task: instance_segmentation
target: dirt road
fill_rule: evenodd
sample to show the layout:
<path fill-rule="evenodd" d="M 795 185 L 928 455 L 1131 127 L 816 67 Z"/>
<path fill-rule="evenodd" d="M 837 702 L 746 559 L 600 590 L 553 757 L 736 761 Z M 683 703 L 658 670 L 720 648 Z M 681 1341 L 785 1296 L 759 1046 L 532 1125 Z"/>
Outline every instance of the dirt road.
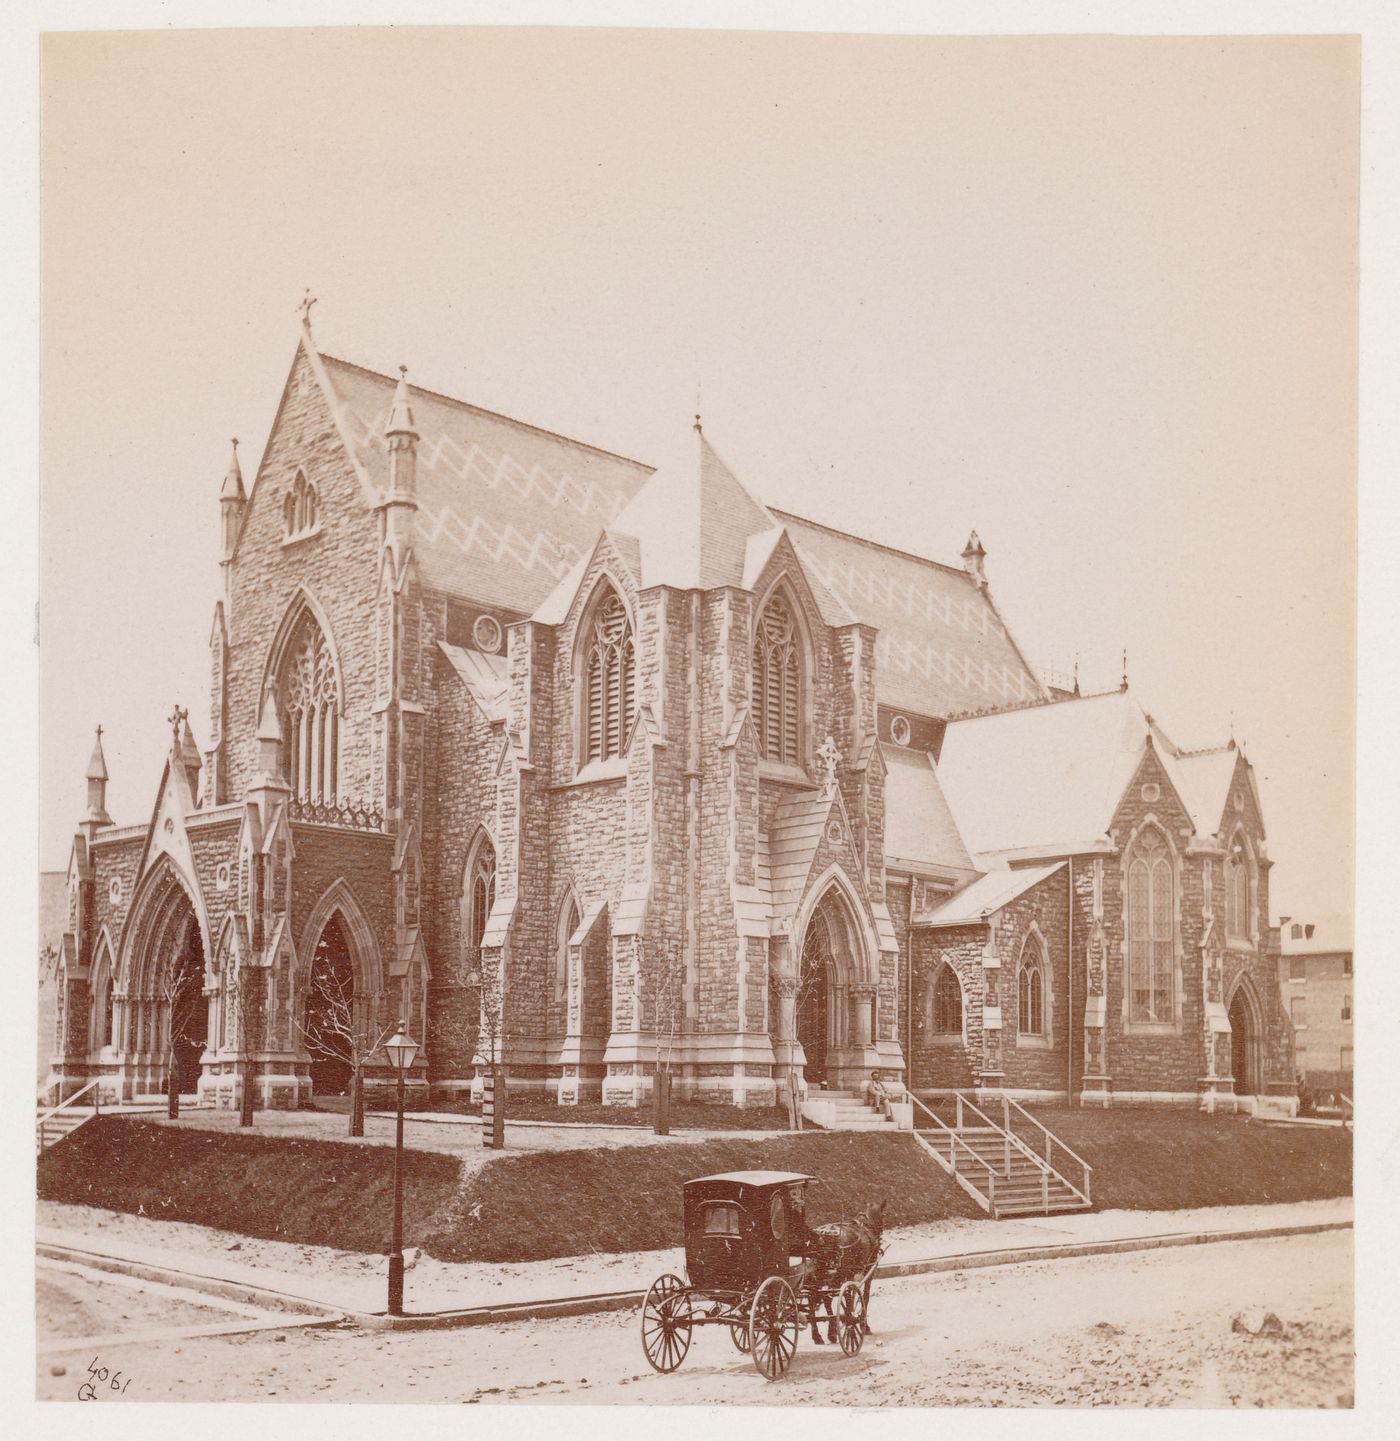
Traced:
<path fill-rule="evenodd" d="M 356 1330 L 274 1329 L 233 1336 L 122 1340 L 104 1345 L 99 1359 L 78 1351 L 44 1354 L 39 1361 L 38 1396 L 70 1400 L 93 1359 L 131 1379 L 125 1400 L 401 1400 L 472 1402 L 710 1404 L 1303 1407 L 1352 1404 L 1352 1233 L 1336 1232 L 905 1278 L 877 1283 L 872 1305 L 873 1334 L 855 1359 L 803 1337 L 788 1376 L 769 1384 L 733 1348 L 724 1329 L 700 1330 L 680 1371 L 657 1376 L 644 1361 L 634 1312 L 448 1331 L 389 1334 Z M 1288 1329 L 1283 1338 L 1252 1337 L 1231 1330 L 1231 1316 L 1248 1305 L 1275 1311 Z M 73 1297 L 74 1280 L 65 1280 L 65 1307 L 81 1304 L 106 1333 L 99 1296 Z M 47 1321 L 41 1292 L 40 1333 L 54 1335 L 60 1318 Z M 73 1333 L 71 1313 L 60 1329 Z"/>

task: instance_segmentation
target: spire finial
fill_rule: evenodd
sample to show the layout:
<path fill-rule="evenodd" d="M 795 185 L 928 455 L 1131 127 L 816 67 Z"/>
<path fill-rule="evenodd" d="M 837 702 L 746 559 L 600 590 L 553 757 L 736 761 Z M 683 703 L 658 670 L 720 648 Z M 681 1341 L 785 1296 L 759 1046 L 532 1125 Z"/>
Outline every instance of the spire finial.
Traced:
<path fill-rule="evenodd" d="M 702 386 L 699 378 L 697 378 L 696 399 L 696 408 L 693 428 L 699 433 L 703 433 L 702 424 Z"/>
<path fill-rule="evenodd" d="M 100 724 L 96 726 L 95 743 L 86 774 L 86 780 L 106 782 L 108 776 L 101 738 L 105 730 Z"/>
<path fill-rule="evenodd" d="M 1128 670 L 1128 652 L 1125 646 L 1122 653 L 1122 676 L 1120 690 L 1127 691 L 1129 687 Z"/>
<path fill-rule="evenodd" d="M 1073 693 L 1075 697 L 1080 697 L 1079 662 L 1078 652 L 1074 656 L 1073 677 Z"/>
<path fill-rule="evenodd" d="M 385 436 L 400 434 L 418 438 L 411 402 L 410 390 L 407 381 L 407 365 L 399 364 L 399 376 L 388 421 L 385 428 Z"/>
<path fill-rule="evenodd" d="M 313 297 L 309 288 L 307 288 L 298 308 L 301 315 L 303 328 L 309 333 L 311 328 L 311 308 L 319 301 Z"/>

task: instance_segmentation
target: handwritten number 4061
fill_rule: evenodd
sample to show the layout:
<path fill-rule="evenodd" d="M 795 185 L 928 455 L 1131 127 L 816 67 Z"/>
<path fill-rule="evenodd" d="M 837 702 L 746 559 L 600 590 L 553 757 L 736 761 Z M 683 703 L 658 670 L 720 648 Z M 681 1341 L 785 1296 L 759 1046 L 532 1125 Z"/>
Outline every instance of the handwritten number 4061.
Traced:
<path fill-rule="evenodd" d="M 110 1373 L 107 1368 L 101 1366 L 95 1357 L 88 1369 L 88 1379 L 79 1387 L 78 1399 L 84 1401 L 93 1401 L 99 1398 L 99 1389 L 124 1393 L 129 1385 L 131 1377 L 123 1380 L 120 1370 Z"/>

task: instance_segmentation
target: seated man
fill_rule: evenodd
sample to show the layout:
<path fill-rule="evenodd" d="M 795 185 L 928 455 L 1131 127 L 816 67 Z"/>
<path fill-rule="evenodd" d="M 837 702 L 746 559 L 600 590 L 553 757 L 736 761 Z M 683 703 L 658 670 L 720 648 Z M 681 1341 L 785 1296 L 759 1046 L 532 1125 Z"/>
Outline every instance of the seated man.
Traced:
<path fill-rule="evenodd" d="M 889 1114 L 889 1096 L 888 1091 L 882 1079 L 880 1070 L 876 1069 L 871 1072 L 868 1087 L 868 1102 L 883 1114 Z"/>

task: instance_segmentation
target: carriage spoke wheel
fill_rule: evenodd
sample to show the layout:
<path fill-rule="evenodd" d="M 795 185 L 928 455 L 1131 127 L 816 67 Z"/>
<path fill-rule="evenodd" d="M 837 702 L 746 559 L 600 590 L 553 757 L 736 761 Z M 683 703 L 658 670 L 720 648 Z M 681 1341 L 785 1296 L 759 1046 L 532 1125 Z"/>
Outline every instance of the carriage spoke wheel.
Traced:
<path fill-rule="evenodd" d="M 749 1327 L 749 1350 L 756 1368 L 770 1381 L 786 1372 L 797 1347 L 798 1325 L 798 1309 L 793 1292 L 787 1281 L 780 1277 L 769 1277 L 760 1287 L 752 1303 Z"/>
<path fill-rule="evenodd" d="M 862 1348 L 864 1337 L 865 1305 L 863 1289 L 853 1281 L 848 1281 L 841 1287 L 837 1300 L 836 1317 L 838 1338 L 843 1354 L 853 1356 Z"/>
<path fill-rule="evenodd" d="M 750 1345 L 749 1328 L 747 1323 L 741 1322 L 731 1322 L 728 1329 L 732 1343 L 738 1351 L 744 1354 L 748 1354 Z"/>
<path fill-rule="evenodd" d="M 648 1291 L 642 1310 L 641 1327 L 643 1345 L 649 1363 L 659 1372 L 666 1373 L 675 1370 L 686 1356 L 692 1339 L 692 1309 L 688 1288 L 679 1277 L 668 1273 L 657 1279 Z"/>

